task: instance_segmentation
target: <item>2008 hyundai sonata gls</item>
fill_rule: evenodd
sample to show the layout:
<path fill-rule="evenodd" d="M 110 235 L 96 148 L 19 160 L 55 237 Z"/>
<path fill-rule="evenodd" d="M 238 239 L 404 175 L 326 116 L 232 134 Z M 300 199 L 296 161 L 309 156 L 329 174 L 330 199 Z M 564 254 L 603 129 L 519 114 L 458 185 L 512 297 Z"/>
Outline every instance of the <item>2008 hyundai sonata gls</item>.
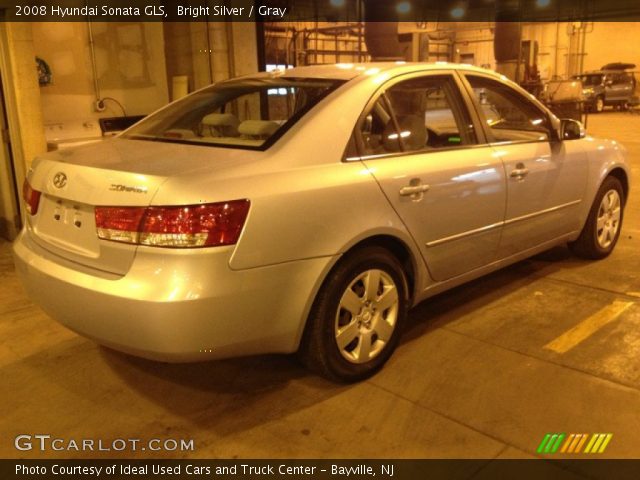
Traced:
<path fill-rule="evenodd" d="M 299 352 L 307 365 L 329 377 L 348 381 L 364 378 L 383 365 L 396 346 L 408 308 L 427 297 L 567 241 L 577 254 L 599 259 L 611 253 L 619 236 L 629 185 L 625 151 L 617 142 L 586 138 L 579 122 L 558 119 L 534 98 L 501 76 L 473 67 L 436 64 L 371 64 L 306 67 L 230 80 L 199 91 L 156 112 L 114 140 L 47 154 L 35 160 L 23 191 L 28 211 L 26 225 L 13 247 L 17 268 L 32 299 L 54 318 L 79 333 L 118 350 L 159 360 L 186 361 L 270 352 Z"/>

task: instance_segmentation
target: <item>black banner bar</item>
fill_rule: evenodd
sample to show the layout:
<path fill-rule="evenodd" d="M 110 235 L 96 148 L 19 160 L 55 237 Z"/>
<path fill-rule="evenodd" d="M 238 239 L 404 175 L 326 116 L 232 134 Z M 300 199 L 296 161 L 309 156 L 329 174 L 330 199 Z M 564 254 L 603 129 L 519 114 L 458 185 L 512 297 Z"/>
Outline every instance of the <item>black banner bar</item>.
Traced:
<path fill-rule="evenodd" d="M 144 21 L 175 21 L 292 22 L 310 21 L 327 22 L 391 21 L 414 22 L 455 22 L 517 21 L 530 22 L 575 21 L 631 21 L 640 20 L 640 3 L 636 0 L 382 0 L 18 0 L 12 1 L 0 0 L 4 21 L 114 21 L 121 22 Z"/>
<path fill-rule="evenodd" d="M 636 480 L 640 475 L 640 460 L 601 460 L 595 459 L 573 460 L 549 460 L 543 459 L 521 460 L 304 460 L 98 460 L 14 460 L 0 460 L 0 476 L 3 480 L 22 479 L 26 480 L 41 479 L 77 480 L 94 479 L 200 479 L 241 480 L 245 479 L 336 480 L 340 479 L 359 480 L 417 480 L 421 479 L 438 480 L 452 480 L 475 479 L 479 480 L 512 479 L 595 479 Z"/>

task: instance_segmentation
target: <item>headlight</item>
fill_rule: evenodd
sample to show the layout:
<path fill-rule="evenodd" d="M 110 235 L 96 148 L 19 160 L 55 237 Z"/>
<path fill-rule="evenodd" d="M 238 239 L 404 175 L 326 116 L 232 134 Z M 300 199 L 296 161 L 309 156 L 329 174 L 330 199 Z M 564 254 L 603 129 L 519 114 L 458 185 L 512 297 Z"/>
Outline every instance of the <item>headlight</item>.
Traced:
<path fill-rule="evenodd" d="M 587 88 L 582 90 L 583 95 L 590 95 L 594 92 L 592 88 Z"/>

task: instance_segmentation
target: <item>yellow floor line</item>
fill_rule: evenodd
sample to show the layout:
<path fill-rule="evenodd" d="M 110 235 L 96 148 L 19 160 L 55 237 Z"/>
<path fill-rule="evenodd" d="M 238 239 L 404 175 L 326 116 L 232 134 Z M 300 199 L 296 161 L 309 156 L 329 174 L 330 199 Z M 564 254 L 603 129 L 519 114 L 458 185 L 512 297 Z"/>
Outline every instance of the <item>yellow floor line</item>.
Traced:
<path fill-rule="evenodd" d="M 605 325 L 613 321 L 634 304 L 634 302 L 615 300 L 612 304 L 608 305 L 587 318 L 574 327 L 558 337 L 544 346 L 544 348 L 559 353 L 564 353 L 571 349 L 592 335 Z"/>

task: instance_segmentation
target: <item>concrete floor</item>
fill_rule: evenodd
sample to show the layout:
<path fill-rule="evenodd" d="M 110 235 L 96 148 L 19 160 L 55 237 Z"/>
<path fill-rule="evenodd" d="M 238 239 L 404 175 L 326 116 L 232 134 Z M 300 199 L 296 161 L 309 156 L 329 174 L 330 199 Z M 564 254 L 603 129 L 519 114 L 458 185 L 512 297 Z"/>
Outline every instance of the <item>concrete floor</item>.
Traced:
<path fill-rule="evenodd" d="M 0 398 L 0 457 L 39 457 L 39 452 L 15 452 L 13 444 L 14 435 L 44 433 L 65 438 L 194 438 L 195 452 L 169 454 L 127 451 L 120 456 L 132 458 L 152 456 L 245 458 L 294 457 L 304 458 L 483 457 L 531 457 L 547 432 L 584 433 L 609 432 L 614 436 L 603 457 L 640 457 L 640 195 L 634 187 L 618 247 L 609 259 L 591 263 L 574 258 L 562 247 L 425 302 L 412 312 L 404 340 L 384 370 L 369 381 L 353 386 L 337 386 L 307 373 L 288 357 L 272 356 L 189 365 L 165 365 L 133 358 L 104 349 L 64 329 L 29 302 L 15 276 L 7 242 L 0 244 L 0 373 L 3 394 Z M 640 116 L 609 111 L 589 118 L 589 133 L 621 140 L 629 150 L 636 178 L 640 178 Z M 633 302 L 624 312 L 566 353 L 556 353 L 543 346 L 592 315 L 601 318 L 614 302 Z M 85 457 L 118 457 L 118 453 L 86 453 Z M 83 455 L 47 452 L 47 458 Z"/>

